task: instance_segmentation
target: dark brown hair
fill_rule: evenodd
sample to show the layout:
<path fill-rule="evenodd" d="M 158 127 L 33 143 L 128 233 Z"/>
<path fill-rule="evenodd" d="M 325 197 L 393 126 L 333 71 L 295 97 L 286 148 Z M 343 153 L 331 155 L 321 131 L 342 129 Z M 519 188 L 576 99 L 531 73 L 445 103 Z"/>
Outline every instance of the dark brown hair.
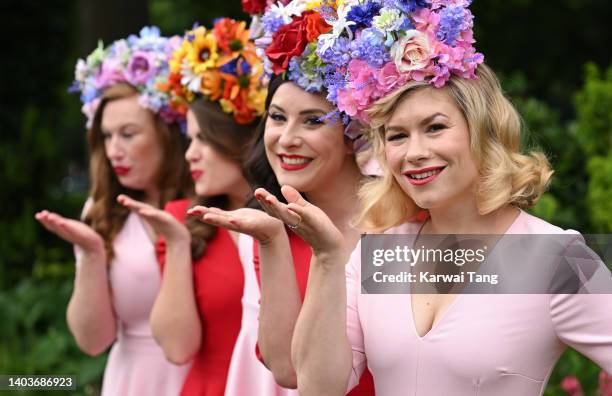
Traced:
<path fill-rule="evenodd" d="M 266 155 L 264 139 L 265 126 L 268 115 L 268 110 L 275 93 L 282 84 L 290 81 L 283 78 L 279 75 L 273 77 L 269 83 L 265 106 L 266 111 L 257 128 L 255 140 L 247 156 L 244 167 L 247 180 L 250 185 L 252 190 L 262 187 L 275 196 L 281 202 L 287 203 L 281 192 L 281 187 L 271 166 Z M 251 208 L 262 209 L 257 200 L 251 197 L 246 206 Z"/>
<path fill-rule="evenodd" d="M 244 156 L 251 144 L 255 133 L 255 127 L 259 119 L 248 125 L 237 124 L 233 117 L 222 110 L 219 104 L 201 97 L 192 102 L 189 106 L 197 121 L 200 131 L 197 137 L 209 144 L 222 155 L 235 162 L 243 169 Z M 185 222 L 191 234 L 192 243 L 191 252 L 193 260 L 205 253 L 208 241 L 216 235 L 217 227 L 210 225 L 189 217 Z M 196 197 L 190 206 L 200 205 L 225 209 L 229 208 L 229 199 L 227 195 L 217 195 L 219 196 Z"/>
<path fill-rule="evenodd" d="M 113 241 L 123 226 L 131 210 L 117 203 L 116 199 L 119 194 L 125 194 L 135 199 L 144 200 L 144 191 L 130 189 L 121 185 L 112 169 L 105 150 L 104 139 L 101 128 L 102 115 L 107 104 L 112 101 L 133 96 L 139 94 L 134 88 L 125 84 L 118 84 L 105 91 L 87 135 L 90 154 L 90 177 L 91 181 L 90 196 L 92 203 L 84 217 L 84 221 L 103 237 L 109 262 L 114 256 Z M 157 185 L 160 193 L 159 206 L 163 207 L 167 201 L 182 198 L 190 194 L 192 186 L 188 167 L 184 159 L 187 141 L 177 124 L 166 124 L 158 115 L 151 113 L 154 118 L 155 131 L 162 149 L 162 163 L 156 174 Z"/>

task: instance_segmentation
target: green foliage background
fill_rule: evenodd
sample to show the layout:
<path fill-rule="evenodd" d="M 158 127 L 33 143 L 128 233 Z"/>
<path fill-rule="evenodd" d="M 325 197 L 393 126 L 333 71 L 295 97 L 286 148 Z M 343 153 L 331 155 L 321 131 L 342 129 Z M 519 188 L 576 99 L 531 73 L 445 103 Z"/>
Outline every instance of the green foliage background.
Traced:
<path fill-rule="evenodd" d="M 106 356 L 89 357 L 79 351 L 65 324 L 65 310 L 72 287 L 74 266 L 71 247 L 44 231 L 33 219 L 35 211 L 45 208 L 76 218 L 87 195 L 87 171 L 83 119 L 80 113 L 78 97 L 67 93 L 76 59 L 93 48 L 94 43 L 83 43 L 82 31 L 89 26 L 83 20 L 83 7 L 108 4 L 93 0 L 58 0 L 51 2 L 28 0 L 3 2 L 0 6 L 0 28 L 4 39 L 0 78 L 0 167 L 0 355 L 0 374 L 76 374 L 79 386 L 77 394 L 94 394 L 98 392 Z M 531 0 L 479 0 L 472 5 L 478 49 L 502 78 L 504 87 L 524 118 L 526 126 L 525 142 L 534 147 L 540 147 L 548 154 L 556 172 L 550 189 L 531 212 L 557 225 L 587 233 L 610 233 L 612 229 L 612 71 L 609 46 L 612 36 L 607 24 L 612 18 L 612 5 L 606 0 L 561 0 L 554 2 Z M 242 17 L 239 0 L 140 0 L 130 4 L 145 7 L 141 14 L 151 23 L 159 25 L 165 34 L 179 34 L 196 21 L 209 26 L 217 16 Z M 577 375 L 588 395 L 595 393 L 599 368 L 570 349 L 555 368 L 545 395 L 563 395 L 558 383 L 565 375 Z M 117 22 L 134 28 L 127 33 L 135 33 L 142 24 L 128 13 L 116 13 L 117 21 L 99 21 L 105 26 Z M 114 31 L 108 40 L 120 37 L 126 32 Z"/>

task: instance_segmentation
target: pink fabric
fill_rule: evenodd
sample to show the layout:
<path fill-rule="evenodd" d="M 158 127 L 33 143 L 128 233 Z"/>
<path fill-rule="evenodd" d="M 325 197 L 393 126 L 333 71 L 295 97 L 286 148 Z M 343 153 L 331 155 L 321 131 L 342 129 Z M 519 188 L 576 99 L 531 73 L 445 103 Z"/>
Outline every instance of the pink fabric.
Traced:
<path fill-rule="evenodd" d="M 554 365 L 567 346 L 573 347 L 608 371 L 612 373 L 612 294 L 574 295 L 459 295 L 436 325 L 423 337 L 418 336 L 412 316 L 411 295 L 372 295 L 360 294 L 360 243 L 347 264 L 347 334 L 353 350 L 353 370 L 348 389 L 353 387 L 366 365 L 373 373 L 377 396 L 424 395 L 509 395 L 541 395 Z M 567 232 L 522 211 L 507 233 L 522 234 L 551 234 Z M 393 234 L 417 234 L 422 223 L 408 223 L 386 231 Z"/>
<path fill-rule="evenodd" d="M 109 273 L 113 306 L 115 311 L 118 328 L 117 338 L 111 349 L 105 369 L 102 388 L 102 396 L 125 396 L 158 395 L 177 396 L 182 386 L 190 365 L 176 366 L 167 361 L 162 349 L 154 341 L 149 324 L 149 316 L 161 284 L 160 274 L 153 243 L 149 238 L 138 215 L 131 213 L 114 241 L 115 257 L 110 264 Z M 77 272 L 79 268 L 81 252 L 75 248 L 77 259 Z"/>
<path fill-rule="evenodd" d="M 239 250 L 244 272 L 244 291 L 242 299 L 242 325 L 233 352 L 225 392 L 226 396 L 248 395 L 261 396 L 298 396 L 297 390 L 283 388 L 277 385 L 271 372 L 259 361 L 255 352 L 258 334 L 258 321 L 260 294 L 253 261 L 253 239 L 246 235 L 241 234 L 239 241 Z"/>

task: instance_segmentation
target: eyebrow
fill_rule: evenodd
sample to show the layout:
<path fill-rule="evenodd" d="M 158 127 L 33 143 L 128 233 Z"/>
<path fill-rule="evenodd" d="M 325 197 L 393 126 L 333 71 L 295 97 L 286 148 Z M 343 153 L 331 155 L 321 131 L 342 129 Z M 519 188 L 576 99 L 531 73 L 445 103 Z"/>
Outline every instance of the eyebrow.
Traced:
<path fill-rule="evenodd" d="M 127 127 L 133 127 L 140 128 L 140 127 L 137 123 L 131 122 L 126 122 L 128 123 L 121 124 L 116 128 L 115 129 L 117 130 L 121 130 Z M 103 125 L 100 125 L 100 128 L 102 132 L 109 132 L 110 130 L 106 128 L 105 129 Z"/>
<path fill-rule="evenodd" d="M 428 124 L 429 123 L 434 119 L 439 116 L 440 116 L 444 117 L 448 119 L 449 117 L 443 113 L 437 112 L 425 118 L 419 122 L 419 126 L 423 126 Z M 393 131 L 398 131 L 402 132 L 407 130 L 402 126 L 398 125 L 390 125 L 392 126 L 385 127 L 385 133 Z"/>
<path fill-rule="evenodd" d="M 306 115 L 310 114 L 319 113 L 326 114 L 327 112 L 322 109 L 315 108 L 311 109 L 308 109 L 300 111 L 299 115 Z M 269 109 L 275 108 L 280 111 L 284 113 L 285 111 L 283 108 L 275 104 L 271 104 Z"/>

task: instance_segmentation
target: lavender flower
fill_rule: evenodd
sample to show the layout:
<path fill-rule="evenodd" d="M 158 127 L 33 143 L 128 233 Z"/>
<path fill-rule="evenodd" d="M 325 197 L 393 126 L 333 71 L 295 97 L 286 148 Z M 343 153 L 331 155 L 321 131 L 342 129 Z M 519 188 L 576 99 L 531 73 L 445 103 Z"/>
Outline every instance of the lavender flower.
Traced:
<path fill-rule="evenodd" d="M 450 6 L 443 8 L 440 13 L 440 22 L 437 33 L 438 40 L 442 41 L 451 46 L 455 45 L 455 43 L 461 32 L 472 25 L 472 16 L 462 5 L 450 5 Z"/>

